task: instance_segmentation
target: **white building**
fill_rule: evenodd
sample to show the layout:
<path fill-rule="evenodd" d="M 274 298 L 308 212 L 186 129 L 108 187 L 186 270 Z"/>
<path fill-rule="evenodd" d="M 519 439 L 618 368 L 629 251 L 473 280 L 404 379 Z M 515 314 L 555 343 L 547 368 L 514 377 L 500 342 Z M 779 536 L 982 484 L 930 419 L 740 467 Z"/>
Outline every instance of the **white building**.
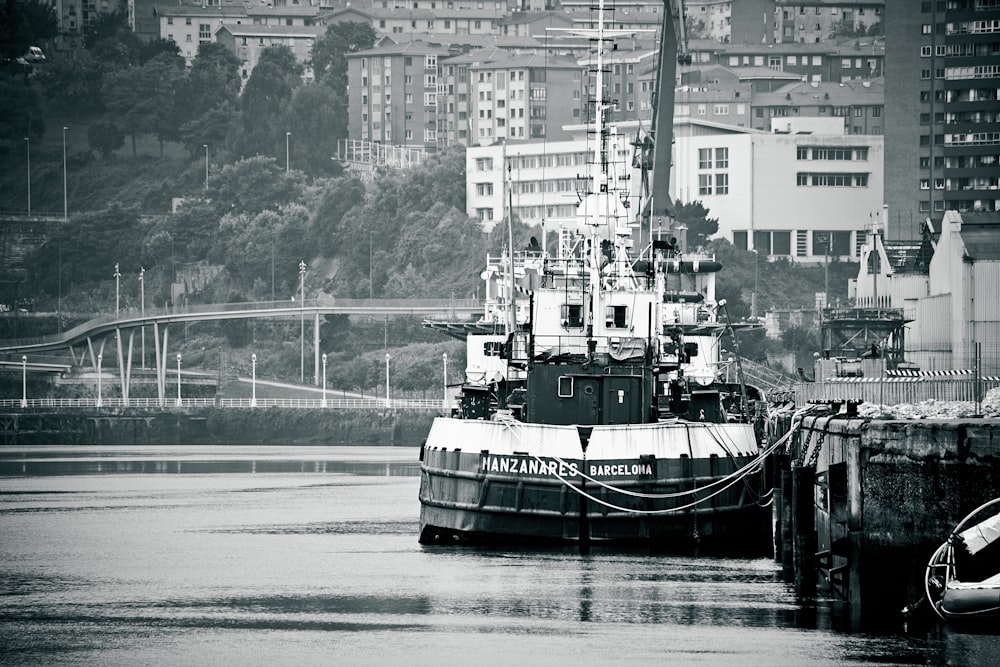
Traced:
<path fill-rule="evenodd" d="M 797 261 L 821 261 L 828 255 L 856 262 L 873 215 L 882 211 L 883 193 L 883 138 L 875 135 L 835 135 L 772 133 L 690 119 L 679 119 L 675 124 L 671 196 L 682 202 L 700 201 L 719 222 L 718 235 L 743 248 L 754 249 L 764 255 L 787 257 Z"/>
<path fill-rule="evenodd" d="M 585 127 L 577 127 L 581 137 L 565 141 L 544 141 L 500 143 L 489 146 L 470 146 L 467 150 L 467 214 L 480 219 L 487 230 L 503 219 L 508 208 L 525 224 L 542 225 L 546 231 L 553 231 L 562 224 L 574 220 L 580 199 L 579 193 L 587 191 L 591 184 L 587 176 L 594 161 L 594 145 L 586 139 Z M 624 133 L 612 135 L 612 155 L 608 159 L 630 165 L 632 152 L 629 135 Z M 504 183 L 507 162 L 511 165 L 509 185 Z M 622 174 L 623 178 L 630 179 L 630 174 Z"/>
<path fill-rule="evenodd" d="M 808 134 L 776 134 L 684 118 L 675 122 L 671 197 L 680 202 L 701 201 L 719 221 L 718 235 L 741 247 L 758 250 L 762 254 L 809 262 L 825 261 L 826 255 L 856 262 L 873 215 L 882 211 L 882 136 L 869 135 L 824 136 Z M 505 212 L 504 157 L 511 161 L 510 205 L 523 222 L 550 226 L 573 217 L 578 195 L 590 186 L 586 176 L 593 161 L 593 145 L 583 133 L 573 140 L 558 142 L 529 142 L 468 148 L 467 153 L 467 213 L 482 220 L 487 227 L 502 219 Z M 634 124 L 624 123 L 614 138 L 613 160 L 631 165 Z M 631 184 L 630 208 L 639 211 L 639 174 L 631 168 L 619 176 Z"/>

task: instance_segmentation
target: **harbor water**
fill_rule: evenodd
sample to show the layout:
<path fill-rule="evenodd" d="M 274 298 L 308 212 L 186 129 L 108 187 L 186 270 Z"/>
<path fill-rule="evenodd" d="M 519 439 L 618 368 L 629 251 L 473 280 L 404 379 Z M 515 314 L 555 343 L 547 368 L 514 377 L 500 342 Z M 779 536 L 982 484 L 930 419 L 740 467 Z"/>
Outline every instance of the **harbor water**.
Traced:
<path fill-rule="evenodd" d="M 798 600 L 773 561 L 594 551 L 585 557 L 570 550 L 513 550 L 430 547 L 418 545 L 418 449 L 381 447 L 6 447 L 0 450 L 0 665 L 232 665 L 608 665 L 683 664 L 714 665 L 960 665 L 995 664 L 1000 637 L 935 627 L 915 631 L 890 618 L 878 631 L 848 629 L 841 606 L 831 600 Z"/>

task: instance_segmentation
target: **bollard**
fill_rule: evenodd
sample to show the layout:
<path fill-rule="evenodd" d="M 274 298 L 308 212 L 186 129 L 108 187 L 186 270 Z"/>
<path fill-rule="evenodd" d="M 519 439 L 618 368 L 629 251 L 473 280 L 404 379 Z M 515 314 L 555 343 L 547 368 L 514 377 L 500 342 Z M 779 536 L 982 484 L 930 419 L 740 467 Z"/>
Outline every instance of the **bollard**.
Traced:
<path fill-rule="evenodd" d="M 815 527 L 814 491 L 815 468 L 796 465 L 791 469 L 793 504 L 792 529 L 793 533 L 793 556 L 794 579 L 796 592 L 800 597 L 809 598 L 815 597 L 817 580 L 816 559 L 817 538 Z"/>

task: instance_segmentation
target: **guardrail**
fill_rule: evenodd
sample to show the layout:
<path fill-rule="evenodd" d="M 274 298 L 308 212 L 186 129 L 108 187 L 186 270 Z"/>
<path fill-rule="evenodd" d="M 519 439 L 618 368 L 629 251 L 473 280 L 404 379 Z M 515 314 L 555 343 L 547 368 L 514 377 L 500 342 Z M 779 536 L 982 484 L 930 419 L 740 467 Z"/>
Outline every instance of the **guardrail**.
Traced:
<path fill-rule="evenodd" d="M 868 378 L 845 379 L 835 382 L 797 383 L 792 388 L 796 405 L 803 405 L 811 401 L 838 400 L 856 400 L 883 405 L 916 404 L 927 400 L 975 402 L 978 396 L 985 398 L 987 392 L 999 386 L 1000 382 L 994 377 L 982 378 L 978 388 L 976 379 L 935 379 L 900 377 Z"/>
<path fill-rule="evenodd" d="M 443 411 L 444 405 L 443 400 L 407 399 L 326 399 L 325 404 L 321 398 L 259 398 L 255 400 L 247 398 L 229 399 L 199 398 L 167 398 L 162 406 L 156 398 L 131 398 L 126 402 L 120 398 L 101 398 L 100 406 L 96 398 L 43 398 L 22 400 L 18 399 L 0 399 L 0 409 L 48 409 L 61 408 L 84 409 L 141 408 L 149 409 L 222 408 L 252 409 L 269 408 L 312 409 L 358 409 Z"/>

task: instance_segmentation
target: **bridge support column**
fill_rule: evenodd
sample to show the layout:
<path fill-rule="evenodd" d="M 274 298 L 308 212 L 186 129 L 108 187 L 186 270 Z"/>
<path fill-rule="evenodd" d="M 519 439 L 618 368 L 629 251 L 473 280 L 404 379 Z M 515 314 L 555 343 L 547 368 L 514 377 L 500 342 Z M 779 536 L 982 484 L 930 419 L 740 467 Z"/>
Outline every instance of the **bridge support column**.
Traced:
<path fill-rule="evenodd" d="M 101 339 L 97 354 L 94 353 L 94 349 L 92 339 L 88 336 L 86 340 L 87 342 L 87 351 L 88 351 L 92 367 L 95 371 L 98 369 L 97 356 L 103 355 L 103 351 L 106 341 L 105 337 Z"/>
<path fill-rule="evenodd" d="M 129 394 L 132 364 L 132 357 L 134 337 L 134 330 L 129 330 L 127 355 L 123 358 L 122 350 L 121 329 L 116 327 L 116 337 L 119 371 L 123 405 L 128 408 L 129 400 Z"/>
<path fill-rule="evenodd" d="M 158 405 L 162 407 L 165 405 L 166 377 L 166 367 L 168 336 L 168 326 L 164 323 L 163 330 L 162 345 L 159 333 L 160 325 L 154 321 L 153 325 L 154 331 L 155 353 L 156 357 L 155 362 L 156 375 L 157 379 Z"/>
<path fill-rule="evenodd" d="M 313 343 L 314 351 L 314 386 L 319 386 L 320 382 L 320 327 L 320 314 L 317 312 L 314 317 L 314 339 Z"/>

